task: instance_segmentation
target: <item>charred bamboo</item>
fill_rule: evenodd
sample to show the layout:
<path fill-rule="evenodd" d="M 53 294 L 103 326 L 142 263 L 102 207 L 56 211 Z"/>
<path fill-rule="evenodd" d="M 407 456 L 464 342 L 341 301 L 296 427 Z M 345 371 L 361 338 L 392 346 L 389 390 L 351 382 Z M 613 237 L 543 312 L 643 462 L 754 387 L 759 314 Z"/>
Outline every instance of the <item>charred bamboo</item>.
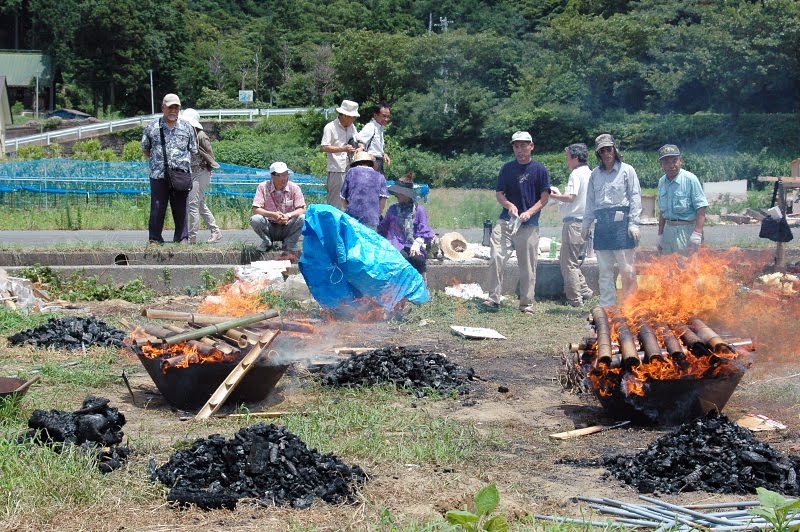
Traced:
<path fill-rule="evenodd" d="M 645 362 L 649 362 L 652 360 L 662 358 L 662 350 L 657 337 L 652 327 L 646 323 L 642 323 L 639 328 L 638 336 L 642 349 L 645 354 Z"/>
<path fill-rule="evenodd" d="M 669 355 L 677 360 L 681 360 L 686 357 L 683 348 L 683 347 L 678 339 L 671 329 L 665 323 L 659 323 L 656 327 L 658 336 L 662 339 L 665 348 Z"/>
<path fill-rule="evenodd" d="M 685 324 L 673 325 L 673 330 L 676 335 L 679 336 L 684 345 L 696 356 L 708 356 L 712 354 L 707 345 Z"/>
<path fill-rule="evenodd" d="M 610 365 L 612 356 L 611 349 L 611 331 L 610 324 L 607 313 L 603 307 L 598 306 L 591 309 L 591 314 L 597 336 L 597 358 L 598 364 L 603 364 Z"/>
<path fill-rule="evenodd" d="M 694 317 L 689 320 L 688 325 L 705 344 L 715 353 L 729 353 L 733 351 L 728 344 L 714 331 L 701 320 L 696 317 Z"/>
<path fill-rule="evenodd" d="M 623 317 L 617 317 L 612 321 L 616 329 L 620 346 L 620 351 L 624 368 L 628 369 L 635 366 L 638 366 L 641 362 L 637 355 L 637 348 L 635 343 L 634 336 L 625 318 Z"/>

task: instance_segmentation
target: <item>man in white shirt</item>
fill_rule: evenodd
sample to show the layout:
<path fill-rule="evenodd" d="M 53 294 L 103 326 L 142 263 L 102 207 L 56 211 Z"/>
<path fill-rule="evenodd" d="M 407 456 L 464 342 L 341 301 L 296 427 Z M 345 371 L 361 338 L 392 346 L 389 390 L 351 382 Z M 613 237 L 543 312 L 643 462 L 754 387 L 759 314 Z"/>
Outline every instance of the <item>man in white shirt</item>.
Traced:
<path fill-rule="evenodd" d="M 384 134 L 385 128 L 391 120 L 391 108 L 385 101 L 381 101 L 375 107 L 373 113 L 373 119 L 363 127 L 361 131 L 357 136 L 359 143 L 364 145 L 364 150 L 375 157 L 375 169 L 384 175 L 384 166 L 391 165 L 391 160 L 389 156 L 385 151 L 385 141 Z"/>
<path fill-rule="evenodd" d="M 580 267 L 581 257 L 586 252 L 585 248 L 586 242 L 581 235 L 581 230 L 585 209 L 588 184 L 591 172 L 587 162 L 588 158 L 588 147 L 582 143 L 569 145 L 565 150 L 566 162 L 571 172 L 569 176 L 567 185 L 563 193 L 556 187 L 551 187 L 550 197 L 561 202 L 560 211 L 563 219 L 562 236 L 562 242 L 560 254 L 560 266 L 568 304 L 574 307 L 582 307 L 584 303 L 594 295 L 592 291 L 588 286 Z"/>
<path fill-rule="evenodd" d="M 321 143 L 322 150 L 328 154 L 327 169 L 328 173 L 327 182 L 327 203 L 344 211 L 343 201 L 341 195 L 341 191 L 345 176 L 353 153 L 361 150 L 363 146 L 359 147 L 356 137 L 358 133 L 354 123 L 356 118 L 360 116 L 357 103 L 349 100 L 343 100 L 341 106 L 337 108 L 338 118 L 327 124 L 324 128 Z"/>

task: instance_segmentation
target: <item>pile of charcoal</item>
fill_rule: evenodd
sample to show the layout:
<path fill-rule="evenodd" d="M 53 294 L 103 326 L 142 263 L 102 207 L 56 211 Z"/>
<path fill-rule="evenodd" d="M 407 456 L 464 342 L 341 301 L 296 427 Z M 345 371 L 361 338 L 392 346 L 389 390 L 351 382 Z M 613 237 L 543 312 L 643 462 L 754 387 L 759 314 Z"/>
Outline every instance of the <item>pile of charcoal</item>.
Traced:
<path fill-rule="evenodd" d="M 355 500 L 355 488 L 363 484 L 368 477 L 359 466 L 349 467 L 333 454 L 324 455 L 313 449 L 309 449 L 301 439 L 283 427 L 263 423 L 242 429 L 231 439 L 227 440 L 219 434 L 195 441 L 190 448 L 176 452 L 167 463 L 153 471 L 153 477 L 171 488 L 166 499 L 182 504 L 194 504 L 204 509 L 219 508 L 234 509 L 239 499 L 257 499 L 263 504 L 307 508 L 318 498 L 330 503 L 351 502 Z"/>
<path fill-rule="evenodd" d="M 393 383 L 398 386 L 412 390 L 420 397 L 424 396 L 427 390 L 431 389 L 446 395 L 456 390 L 461 395 L 469 392 L 468 383 L 476 378 L 473 368 L 464 368 L 450 361 L 442 354 L 429 352 L 419 349 L 400 347 L 388 347 L 367 353 L 354 355 L 347 359 L 325 368 L 321 381 L 324 385 L 343 386 L 373 385 L 384 383 Z"/>
<path fill-rule="evenodd" d="M 800 496 L 800 457 L 785 455 L 755 438 L 750 431 L 728 420 L 724 415 L 712 415 L 706 418 L 686 423 L 674 431 L 661 437 L 641 452 L 632 456 L 619 456 L 607 459 L 604 464 L 613 476 L 635 487 L 642 493 L 674 493 L 699 490 L 718 493 L 741 494 L 753 494 L 759 486 L 788 495 Z"/>
<path fill-rule="evenodd" d="M 31 442 L 59 449 L 65 444 L 75 445 L 96 458 L 101 473 L 108 473 L 122 466 L 130 453 L 128 448 L 119 446 L 123 439 L 122 427 L 126 421 L 124 415 L 115 408 L 108 407 L 110 400 L 101 397 L 87 396 L 82 405 L 81 409 L 73 412 L 35 410 L 28 422 L 29 431 L 20 438 L 20 442 Z"/>
<path fill-rule="evenodd" d="M 39 347 L 50 348 L 76 350 L 95 345 L 102 346 L 121 347 L 127 334 L 94 317 L 95 316 L 84 317 L 51 318 L 46 323 L 35 328 L 19 332 L 7 338 L 14 345 L 20 345 L 27 344 Z"/>

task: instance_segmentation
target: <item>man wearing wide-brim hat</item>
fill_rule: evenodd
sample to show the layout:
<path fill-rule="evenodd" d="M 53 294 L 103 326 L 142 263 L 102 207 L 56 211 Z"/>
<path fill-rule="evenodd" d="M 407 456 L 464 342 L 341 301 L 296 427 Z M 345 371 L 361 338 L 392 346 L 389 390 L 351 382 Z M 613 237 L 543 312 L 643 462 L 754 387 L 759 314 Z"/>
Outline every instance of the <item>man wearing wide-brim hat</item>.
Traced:
<path fill-rule="evenodd" d="M 587 190 L 586 205 L 580 235 L 586 240 L 589 236 L 592 224 L 596 222 L 594 233 L 594 247 L 597 256 L 599 273 L 600 305 L 608 308 L 617 304 L 617 297 L 614 267 L 618 266 L 621 278 L 624 298 L 630 295 L 637 289 L 635 267 L 635 249 L 640 239 L 639 223 L 642 209 L 640 185 L 636 171 L 631 165 L 623 162 L 623 157 L 613 136 L 605 132 L 597 137 L 595 151 L 600 163 L 591 173 Z"/>
<path fill-rule="evenodd" d="M 336 108 L 338 118 L 330 122 L 324 127 L 321 143 L 321 150 L 327 153 L 327 203 L 344 211 L 344 206 L 341 195 L 341 191 L 345 176 L 354 153 L 363 149 L 363 145 L 359 144 L 356 138 L 358 132 L 354 124 L 356 118 L 360 116 L 358 110 L 359 104 L 350 100 L 343 100 L 340 106 Z"/>
<path fill-rule="evenodd" d="M 378 225 L 378 233 L 385 237 L 408 261 L 419 273 L 424 274 L 426 270 L 427 251 L 426 247 L 436 236 L 429 224 L 427 211 L 424 206 L 418 204 L 418 195 L 414 188 L 413 172 L 400 180 L 389 188 L 389 192 L 397 197 L 397 202 L 389 207 L 385 216 Z"/>
<path fill-rule="evenodd" d="M 683 157 L 677 145 L 667 143 L 658 150 L 660 166 L 665 173 L 658 181 L 658 201 L 659 211 L 658 242 L 657 247 L 660 254 L 664 255 L 678 253 L 687 256 L 698 251 L 703 239 L 703 231 L 707 208 L 709 204 L 697 176 L 683 169 Z"/>

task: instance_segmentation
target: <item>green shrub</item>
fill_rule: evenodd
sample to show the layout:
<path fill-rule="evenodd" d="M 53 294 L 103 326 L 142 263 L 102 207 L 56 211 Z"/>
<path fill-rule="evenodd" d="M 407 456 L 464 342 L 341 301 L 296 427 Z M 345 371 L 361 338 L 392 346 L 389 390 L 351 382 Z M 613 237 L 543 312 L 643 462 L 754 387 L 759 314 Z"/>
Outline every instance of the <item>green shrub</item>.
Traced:
<path fill-rule="evenodd" d="M 30 160 L 38 160 L 46 158 L 47 154 L 45 148 L 41 146 L 24 146 L 19 148 L 16 153 L 17 159 L 25 161 Z"/>
<path fill-rule="evenodd" d="M 136 141 L 141 142 L 144 130 L 144 126 L 138 126 L 133 128 L 121 131 L 110 133 L 110 136 L 118 138 L 128 142 Z"/>
<path fill-rule="evenodd" d="M 24 105 L 21 101 L 17 101 L 11 107 L 13 116 L 14 115 L 21 115 L 24 110 Z"/>
<path fill-rule="evenodd" d="M 42 131 L 49 131 L 57 129 L 61 125 L 63 121 L 60 117 L 53 117 L 45 119 L 42 123 Z"/>
<path fill-rule="evenodd" d="M 140 140 L 133 140 L 125 144 L 123 148 L 122 159 L 124 161 L 142 161 L 144 157 L 142 149 Z"/>
<path fill-rule="evenodd" d="M 103 149 L 99 139 L 89 139 L 84 141 L 76 142 L 73 147 L 73 159 L 96 161 L 106 161 L 111 162 L 120 160 L 112 148 L 107 148 Z"/>

